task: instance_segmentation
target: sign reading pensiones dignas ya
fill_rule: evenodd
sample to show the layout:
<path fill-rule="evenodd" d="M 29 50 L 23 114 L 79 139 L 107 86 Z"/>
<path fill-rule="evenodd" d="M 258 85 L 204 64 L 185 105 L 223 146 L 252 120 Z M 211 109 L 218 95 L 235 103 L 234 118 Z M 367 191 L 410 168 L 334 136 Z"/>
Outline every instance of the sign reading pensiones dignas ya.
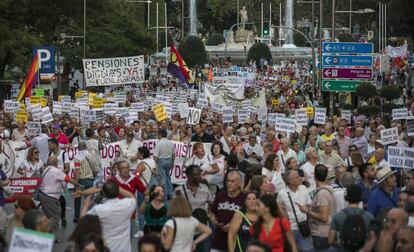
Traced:
<path fill-rule="evenodd" d="M 144 56 L 139 56 L 126 57 L 112 58 L 90 59 L 83 59 L 84 74 L 86 83 L 86 86 L 96 86 L 119 85 L 139 83 L 144 82 L 145 78 L 144 63 Z"/>

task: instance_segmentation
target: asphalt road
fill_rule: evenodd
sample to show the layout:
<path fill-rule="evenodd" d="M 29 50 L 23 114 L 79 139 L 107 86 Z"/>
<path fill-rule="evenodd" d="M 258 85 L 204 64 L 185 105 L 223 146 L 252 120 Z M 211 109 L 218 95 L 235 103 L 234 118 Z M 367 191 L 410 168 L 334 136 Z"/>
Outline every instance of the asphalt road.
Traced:
<path fill-rule="evenodd" d="M 70 191 L 70 193 L 68 192 L 66 196 L 67 205 L 66 208 L 66 214 L 67 226 L 62 228 L 61 223 L 59 223 L 59 227 L 55 235 L 58 240 L 60 240 L 60 243 L 55 243 L 53 248 L 53 252 L 63 252 L 65 249 L 69 244 L 70 243 L 66 240 L 71 234 L 75 228 L 76 224 L 77 223 L 73 223 L 74 211 L 73 197 L 72 196 Z M 133 235 L 136 231 L 132 233 L 132 251 L 137 251 L 137 245 L 138 239 L 133 237 Z M 13 204 L 10 204 L 6 205 L 5 210 L 9 214 L 13 212 Z"/>

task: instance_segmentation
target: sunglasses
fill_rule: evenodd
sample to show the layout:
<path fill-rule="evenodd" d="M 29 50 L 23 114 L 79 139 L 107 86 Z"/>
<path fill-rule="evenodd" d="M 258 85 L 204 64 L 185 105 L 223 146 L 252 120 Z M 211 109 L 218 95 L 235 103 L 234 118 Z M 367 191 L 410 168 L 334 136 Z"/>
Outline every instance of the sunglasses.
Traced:
<path fill-rule="evenodd" d="M 36 154 L 39 154 L 39 151 L 35 151 L 32 153 Z"/>

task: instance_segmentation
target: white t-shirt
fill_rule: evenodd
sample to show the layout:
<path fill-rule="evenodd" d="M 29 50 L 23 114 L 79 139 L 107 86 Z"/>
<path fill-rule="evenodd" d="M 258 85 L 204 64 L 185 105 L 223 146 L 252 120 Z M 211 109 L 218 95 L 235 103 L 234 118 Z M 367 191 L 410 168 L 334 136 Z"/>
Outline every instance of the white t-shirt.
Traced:
<path fill-rule="evenodd" d="M 243 146 L 243 148 L 248 156 L 252 155 L 252 153 L 257 153 L 255 154 L 259 157 L 263 157 L 264 153 L 263 148 L 258 144 L 254 144 L 256 145 L 252 146 L 248 143 L 245 143 Z"/>
<path fill-rule="evenodd" d="M 64 152 L 63 150 L 59 150 L 59 154 L 57 156 L 52 152 L 51 152 L 49 156 L 56 156 L 57 158 L 58 160 L 58 166 L 57 168 L 62 171 L 64 171 L 64 164 L 70 163 L 70 161 L 68 157 L 66 156 L 64 156 Z"/>
<path fill-rule="evenodd" d="M 292 230 L 298 230 L 298 226 L 295 218 L 294 211 L 295 211 L 299 222 L 305 221 L 307 218 L 306 214 L 302 213 L 296 203 L 303 205 L 311 205 L 311 199 L 307 189 L 304 185 L 300 185 L 294 193 L 288 186 L 280 191 L 277 196 L 277 202 L 283 205 L 288 215 Z M 288 194 L 288 192 L 292 200 L 291 204 Z M 293 202 L 293 208 L 291 207 Z"/>
<path fill-rule="evenodd" d="M 173 246 L 171 247 L 170 252 L 192 252 L 192 246 L 194 238 L 195 231 L 199 224 L 199 221 L 193 217 L 187 218 L 175 218 L 176 222 L 176 233 L 175 238 L 173 242 Z M 170 227 L 174 229 L 174 222 L 170 219 L 165 223 L 164 228 L 166 228 L 166 226 Z"/>
<path fill-rule="evenodd" d="M 43 164 L 41 160 L 37 161 L 34 165 L 30 162 L 26 161 L 28 160 L 24 160 L 20 163 L 19 168 L 20 168 L 24 169 L 26 172 L 26 177 L 32 177 L 35 172 L 38 171 L 39 171 L 40 174 L 40 170 L 43 166 Z"/>
<path fill-rule="evenodd" d="M 219 172 L 217 173 L 211 178 L 210 183 L 218 185 L 220 189 L 223 188 L 224 184 L 223 185 L 225 172 L 224 173 L 225 165 L 225 158 L 224 154 L 221 158 L 215 159 L 214 158 L 211 154 L 210 158 L 214 159 L 216 162 L 219 168 Z"/>
<path fill-rule="evenodd" d="M 144 185 L 148 186 L 147 183 L 150 183 L 151 178 L 152 174 L 152 173 L 150 169 L 154 170 L 156 169 L 156 165 L 155 161 L 151 158 L 146 158 L 144 159 L 138 163 L 138 165 L 142 162 L 144 163 L 146 169 L 144 170 L 139 178 L 142 183 L 144 183 Z M 148 165 L 145 165 L 146 164 Z"/>
<path fill-rule="evenodd" d="M 211 165 L 216 164 L 217 164 L 216 160 L 210 155 L 209 154 L 205 154 L 203 158 L 200 159 L 195 155 L 186 162 L 186 166 L 192 165 L 196 165 L 199 166 L 202 171 L 206 171 L 211 169 Z M 204 177 L 209 183 L 212 177 L 216 174 L 209 174 Z"/>
<path fill-rule="evenodd" d="M 101 204 L 96 205 L 88 211 L 88 214 L 97 215 L 100 220 L 103 232 L 103 237 L 107 244 L 111 252 L 127 252 L 131 251 L 130 226 L 131 217 L 136 208 L 136 200 L 132 198 L 128 198 L 120 199 L 116 198 L 114 199 L 110 199 Z"/>
<path fill-rule="evenodd" d="M 310 187 L 315 188 L 316 188 L 316 183 L 314 178 L 314 174 L 315 166 L 310 163 L 311 162 L 305 162 L 307 163 L 303 164 L 301 168 L 307 176 L 308 178 L 309 184 L 310 182 Z"/>
<path fill-rule="evenodd" d="M 285 165 L 288 159 L 292 157 L 293 157 L 297 160 L 298 160 L 296 152 L 289 148 L 288 153 L 285 155 L 282 149 L 277 152 L 277 156 L 278 154 L 281 170 L 281 172 L 284 173 L 285 171 Z"/>

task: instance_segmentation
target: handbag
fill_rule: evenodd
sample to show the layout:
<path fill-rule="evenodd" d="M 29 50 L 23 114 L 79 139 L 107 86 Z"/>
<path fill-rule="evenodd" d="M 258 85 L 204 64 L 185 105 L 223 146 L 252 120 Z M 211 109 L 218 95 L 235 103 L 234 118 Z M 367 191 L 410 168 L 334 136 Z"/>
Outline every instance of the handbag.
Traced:
<path fill-rule="evenodd" d="M 291 196 L 289 192 L 287 192 L 289 200 L 291 204 L 293 210 L 294 216 L 300 232 L 303 237 L 306 237 L 310 236 L 311 232 L 309 224 L 307 220 L 300 222 L 299 223 L 298 219 L 293 202 Z"/>
<path fill-rule="evenodd" d="M 33 194 L 33 199 L 36 201 L 40 201 L 40 185 L 42 184 L 39 184 L 39 185 L 35 190 Z M 41 181 L 43 181 L 43 179 L 45 176 L 52 168 L 47 169 L 44 173 L 43 173 L 41 177 Z"/>

